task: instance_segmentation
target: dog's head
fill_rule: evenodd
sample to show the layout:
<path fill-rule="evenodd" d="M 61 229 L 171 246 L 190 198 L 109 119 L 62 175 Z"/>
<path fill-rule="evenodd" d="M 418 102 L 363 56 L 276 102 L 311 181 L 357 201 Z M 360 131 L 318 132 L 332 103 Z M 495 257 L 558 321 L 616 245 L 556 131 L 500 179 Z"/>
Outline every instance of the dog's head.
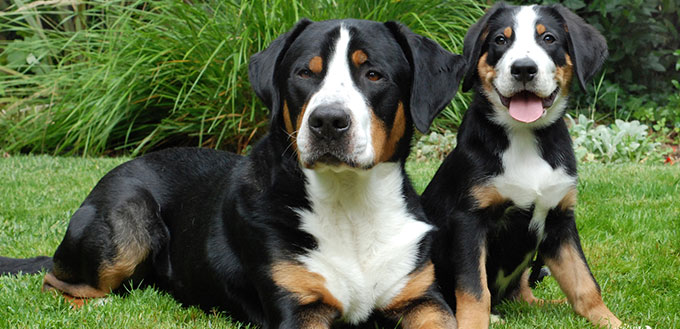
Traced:
<path fill-rule="evenodd" d="M 302 19 L 292 30 L 278 38 L 268 48 L 252 56 L 249 68 L 251 84 L 258 95 L 272 111 L 270 135 L 286 141 L 304 167 L 313 168 L 320 166 L 339 170 L 351 168 L 366 169 L 382 162 L 401 161 L 408 155 L 413 123 L 421 131 L 426 131 L 434 118 L 452 99 L 464 72 L 464 61 L 461 56 L 451 54 L 429 39 L 413 33 L 403 25 L 393 22 L 382 23 L 358 20 L 336 20 L 317 22 Z"/>
<path fill-rule="evenodd" d="M 564 114 L 569 87 L 574 73 L 583 89 L 587 80 L 599 70 L 607 55 L 606 41 L 599 32 L 576 15 L 561 5 L 516 7 L 500 3 L 494 6 L 474 25 L 469 30 L 464 41 L 464 55 L 469 64 L 462 88 L 466 91 L 476 84 L 485 95 L 495 109 L 491 119 L 505 126 L 521 126 L 542 127 L 551 124 Z"/>

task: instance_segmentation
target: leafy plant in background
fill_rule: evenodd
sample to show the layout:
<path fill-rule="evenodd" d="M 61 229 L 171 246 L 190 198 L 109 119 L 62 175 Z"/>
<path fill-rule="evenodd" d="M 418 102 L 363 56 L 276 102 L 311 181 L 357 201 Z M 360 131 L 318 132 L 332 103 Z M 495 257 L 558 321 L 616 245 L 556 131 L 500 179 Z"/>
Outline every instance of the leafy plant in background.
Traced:
<path fill-rule="evenodd" d="M 266 129 L 267 113 L 250 88 L 247 78 L 247 65 L 249 56 L 265 47 L 302 17 L 318 20 L 343 17 L 401 21 L 417 32 L 429 36 L 451 50 L 460 53 L 466 29 L 483 13 L 483 6 L 473 0 L 453 1 L 406 0 L 402 1 L 303 0 L 235 1 L 214 0 L 198 1 L 113 1 L 29 2 L 16 0 L 0 14 L 0 87 L 0 148 L 10 152 L 37 152 L 92 155 L 123 152 L 135 154 L 160 147 L 176 145 L 196 145 L 241 151 Z M 439 127 L 458 124 L 467 99 L 461 93 L 438 122 Z"/>
<path fill-rule="evenodd" d="M 567 116 L 574 145 L 574 149 L 578 160 L 583 161 L 614 162 L 630 162 L 661 161 L 669 150 L 665 149 L 660 143 L 652 141 L 648 136 L 649 127 L 636 120 L 630 122 L 626 122 L 617 119 L 612 125 L 596 125 L 594 121 L 581 114 L 576 121 L 571 116 Z"/>
<path fill-rule="evenodd" d="M 442 161 L 455 147 L 457 143 L 456 135 L 449 130 L 445 130 L 441 133 L 434 131 L 423 135 L 418 138 L 411 156 L 411 158 L 421 162 L 436 161 Z"/>

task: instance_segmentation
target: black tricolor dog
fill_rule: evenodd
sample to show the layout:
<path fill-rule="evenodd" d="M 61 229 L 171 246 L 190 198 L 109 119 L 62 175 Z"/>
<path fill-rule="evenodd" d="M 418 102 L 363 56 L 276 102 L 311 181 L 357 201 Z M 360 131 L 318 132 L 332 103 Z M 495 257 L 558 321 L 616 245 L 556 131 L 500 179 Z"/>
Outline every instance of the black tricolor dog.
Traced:
<path fill-rule="evenodd" d="M 490 307 L 505 298 L 520 298 L 531 303 L 541 302 L 533 296 L 528 283 L 529 267 L 536 254 L 539 262 L 545 262 L 577 313 L 586 317 L 594 324 L 618 327 L 622 324 L 603 303 L 599 287 L 591 273 L 582 250 L 574 219 L 577 185 L 576 163 L 569 134 L 563 119 L 572 75 L 582 85 L 599 70 L 607 55 L 607 43 L 598 31 L 561 5 L 512 7 L 503 3 L 493 6 L 467 33 L 464 43 L 464 55 L 468 63 L 463 89 L 475 88 L 474 99 L 466 113 L 458 134 L 458 145 L 446 159 L 422 196 L 426 213 L 439 229 L 436 235 L 433 254 L 437 279 L 450 306 L 455 309 L 460 328 L 488 328 Z"/>
<path fill-rule="evenodd" d="M 372 316 L 401 322 L 403 328 L 455 328 L 455 318 L 434 285 L 434 269 L 429 257 L 432 226 L 426 222 L 419 198 L 405 174 L 404 163 L 409 151 L 414 125 L 424 131 L 455 94 L 456 87 L 464 73 L 464 60 L 396 22 L 381 23 L 355 20 L 314 22 L 303 20 L 250 60 L 250 80 L 257 94 L 271 110 L 270 133 L 257 144 L 248 157 L 206 149 L 171 149 L 143 156 L 115 168 L 101 180 L 72 217 L 64 239 L 51 259 L 21 260 L 2 258 L 0 268 L 5 273 L 49 267 L 43 286 L 77 298 L 103 297 L 132 280 L 158 286 L 183 303 L 223 309 L 238 319 L 255 322 L 266 328 L 329 328 L 333 322 L 361 324 Z"/>

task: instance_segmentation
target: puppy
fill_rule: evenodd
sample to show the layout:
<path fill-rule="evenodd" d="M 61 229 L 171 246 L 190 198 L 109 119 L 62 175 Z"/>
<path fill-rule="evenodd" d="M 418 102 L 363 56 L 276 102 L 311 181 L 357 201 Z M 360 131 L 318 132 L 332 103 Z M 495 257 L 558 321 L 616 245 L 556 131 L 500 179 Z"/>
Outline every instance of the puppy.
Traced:
<path fill-rule="evenodd" d="M 434 269 L 429 257 L 432 231 L 404 169 L 414 125 L 423 132 L 454 95 L 464 72 L 464 60 L 398 23 L 345 20 L 317 22 L 303 20 L 264 50 L 252 57 L 249 67 L 251 86 L 271 111 L 270 133 L 261 140 L 247 157 L 206 149 L 171 149 L 152 153 L 123 164 L 104 176 L 72 217 L 65 236 L 52 258 L 24 260 L 0 258 L 0 271 L 7 273 L 48 268 L 43 289 L 55 289 L 72 298 L 97 298 L 119 289 L 132 280 L 153 285 L 170 293 L 182 303 L 226 310 L 236 319 L 254 322 L 265 328 L 329 328 L 335 322 L 360 325 L 376 314 L 406 328 L 456 328 L 454 316 L 434 285 Z"/>
<path fill-rule="evenodd" d="M 607 43 L 597 30 L 561 5 L 516 7 L 500 3 L 492 7 L 468 32 L 464 41 L 464 55 L 469 63 L 462 90 L 475 89 L 474 98 L 465 115 L 458 134 L 458 145 L 445 160 L 422 196 L 426 213 L 438 228 L 433 253 L 437 279 L 449 304 L 454 308 L 460 328 L 488 328 L 490 308 L 506 298 L 518 298 L 531 303 L 539 302 L 529 288 L 529 267 L 533 260 L 545 262 L 576 312 L 597 325 L 617 328 L 622 324 L 603 303 L 600 289 L 589 268 L 582 250 L 574 218 L 577 189 L 576 163 L 568 130 L 563 120 L 571 81 L 575 77 L 581 86 L 599 70 L 607 55 Z"/>

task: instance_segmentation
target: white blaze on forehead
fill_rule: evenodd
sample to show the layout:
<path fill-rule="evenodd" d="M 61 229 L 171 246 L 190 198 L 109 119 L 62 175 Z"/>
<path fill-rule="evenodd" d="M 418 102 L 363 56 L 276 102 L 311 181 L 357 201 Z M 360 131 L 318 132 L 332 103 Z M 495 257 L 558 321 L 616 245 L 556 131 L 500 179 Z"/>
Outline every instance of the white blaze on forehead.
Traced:
<path fill-rule="evenodd" d="M 329 57 L 326 74 L 320 88 L 310 99 L 303 117 L 297 142 L 302 158 L 311 145 L 311 132 L 308 127 L 308 120 L 311 114 L 317 109 L 324 106 L 331 105 L 343 107 L 349 112 L 351 119 L 349 135 L 350 139 L 350 158 L 359 165 L 367 165 L 372 164 L 374 151 L 371 142 L 371 121 L 370 109 L 364 96 L 352 79 L 349 58 L 349 45 L 351 37 L 348 29 L 344 25 L 340 27 L 339 36 Z"/>

